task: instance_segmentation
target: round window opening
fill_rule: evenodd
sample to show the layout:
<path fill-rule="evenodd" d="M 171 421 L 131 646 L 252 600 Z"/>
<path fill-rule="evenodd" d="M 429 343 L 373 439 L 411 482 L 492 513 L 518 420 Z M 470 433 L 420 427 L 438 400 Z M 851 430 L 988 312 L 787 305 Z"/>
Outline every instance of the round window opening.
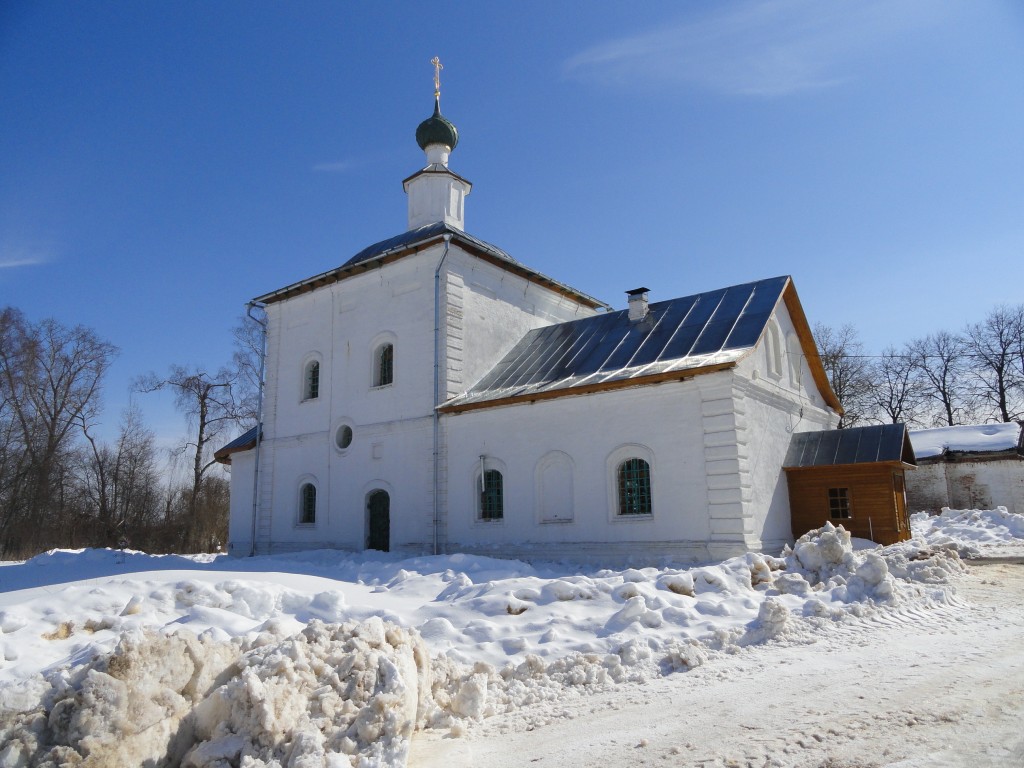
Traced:
<path fill-rule="evenodd" d="M 336 431 L 336 444 L 339 449 L 344 450 L 350 446 L 353 440 L 353 429 L 348 425 L 343 425 Z"/>

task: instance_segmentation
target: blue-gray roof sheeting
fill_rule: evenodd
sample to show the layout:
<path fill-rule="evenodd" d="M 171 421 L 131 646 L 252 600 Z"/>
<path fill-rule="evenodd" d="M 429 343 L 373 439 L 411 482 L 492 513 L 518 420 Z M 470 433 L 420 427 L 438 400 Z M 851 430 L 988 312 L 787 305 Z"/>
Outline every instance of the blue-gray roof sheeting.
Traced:
<path fill-rule="evenodd" d="M 219 463 L 230 463 L 230 454 L 240 451 L 247 450 L 255 447 L 256 440 L 259 430 L 259 426 L 254 426 L 216 451 L 214 457 Z"/>
<path fill-rule="evenodd" d="M 904 424 L 884 424 L 833 430 L 828 430 L 794 434 L 783 467 L 788 468 L 798 468 L 884 462 L 901 462 L 917 464 Z"/>
<path fill-rule="evenodd" d="M 769 318 L 790 280 L 782 276 L 649 305 L 648 316 L 640 321 L 629 321 L 628 309 L 540 328 L 530 332 L 485 376 L 468 392 L 448 402 L 453 407 L 468 404 L 688 369 L 736 361 L 758 342 Z"/>
<path fill-rule="evenodd" d="M 440 221 L 413 229 L 366 247 L 343 264 L 342 268 L 353 266 L 365 261 L 371 260 L 388 252 L 399 250 L 422 241 L 446 234 L 456 235 L 460 238 L 495 257 L 520 267 L 524 266 L 498 247 L 479 239 L 445 223 Z"/>

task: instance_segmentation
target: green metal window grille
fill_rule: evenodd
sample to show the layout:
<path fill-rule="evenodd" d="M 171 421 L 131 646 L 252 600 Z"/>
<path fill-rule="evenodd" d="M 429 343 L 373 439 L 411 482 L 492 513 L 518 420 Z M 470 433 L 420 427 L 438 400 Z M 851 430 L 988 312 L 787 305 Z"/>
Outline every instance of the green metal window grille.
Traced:
<path fill-rule="evenodd" d="M 829 511 L 831 519 L 848 519 L 852 518 L 851 506 L 848 488 L 828 488 L 828 495 Z"/>
<path fill-rule="evenodd" d="M 393 381 L 393 345 L 387 344 L 380 349 L 378 364 L 378 378 L 377 385 L 380 386 L 390 385 Z"/>
<path fill-rule="evenodd" d="M 652 500 L 649 464 L 645 460 L 631 457 L 618 466 L 619 515 L 652 515 Z"/>
<path fill-rule="evenodd" d="M 309 363 L 306 369 L 305 395 L 305 399 L 313 399 L 318 398 L 319 388 L 319 375 L 320 367 L 319 362 L 314 361 Z"/>
<path fill-rule="evenodd" d="M 302 486 L 301 493 L 301 506 L 299 520 L 300 524 L 311 524 L 315 523 L 316 504 L 316 487 L 308 483 Z"/>
<path fill-rule="evenodd" d="M 482 488 L 480 492 L 480 500 L 481 520 L 499 520 L 503 518 L 503 480 L 501 472 L 494 470 L 486 470 L 483 475 Z"/>

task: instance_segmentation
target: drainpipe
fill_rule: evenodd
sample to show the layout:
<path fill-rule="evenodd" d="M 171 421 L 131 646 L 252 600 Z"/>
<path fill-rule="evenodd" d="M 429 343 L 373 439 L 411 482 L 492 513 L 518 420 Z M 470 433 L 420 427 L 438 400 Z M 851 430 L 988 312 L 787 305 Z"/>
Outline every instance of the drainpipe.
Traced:
<path fill-rule="evenodd" d="M 256 554 L 256 535 L 257 527 L 260 455 L 260 448 L 262 440 L 262 411 L 264 387 L 267 337 L 267 322 L 265 314 L 265 305 L 257 302 L 249 302 L 247 306 L 247 316 L 261 327 L 260 361 L 258 383 L 257 418 L 254 466 L 251 541 L 250 558 Z M 264 311 L 264 316 L 262 320 L 252 314 L 253 309 L 258 309 Z"/>
<path fill-rule="evenodd" d="M 443 238 L 444 242 L 444 251 L 434 273 L 434 352 L 433 371 L 434 375 L 433 438 L 433 555 L 439 554 L 439 506 L 440 440 L 438 407 L 440 402 L 440 272 L 449 252 L 449 246 L 452 237 L 450 233 L 446 233 Z"/>

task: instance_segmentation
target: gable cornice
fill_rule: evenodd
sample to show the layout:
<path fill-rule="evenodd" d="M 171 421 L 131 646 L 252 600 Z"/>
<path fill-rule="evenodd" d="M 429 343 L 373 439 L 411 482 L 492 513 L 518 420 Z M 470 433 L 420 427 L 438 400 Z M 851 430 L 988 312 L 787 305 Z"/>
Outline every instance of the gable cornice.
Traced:
<path fill-rule="evenodd" d="M 386 265 L 442 244 L 444 233 L 450 234 L 453 242 L 463 251 L 506 271 L 554 292 L 582 305 L 595 309 L 611 309 L 607 304 L 513 261 L 500 258 L 477 245 L 473 240 L 456 229 L 445 227 L 446 232 L 437 231 L 414 243 L 408 243 L 386 250 L 355 263 L 349 263 L 255 298 L 256 303 L 270 304 L 292 298 Z"/>

